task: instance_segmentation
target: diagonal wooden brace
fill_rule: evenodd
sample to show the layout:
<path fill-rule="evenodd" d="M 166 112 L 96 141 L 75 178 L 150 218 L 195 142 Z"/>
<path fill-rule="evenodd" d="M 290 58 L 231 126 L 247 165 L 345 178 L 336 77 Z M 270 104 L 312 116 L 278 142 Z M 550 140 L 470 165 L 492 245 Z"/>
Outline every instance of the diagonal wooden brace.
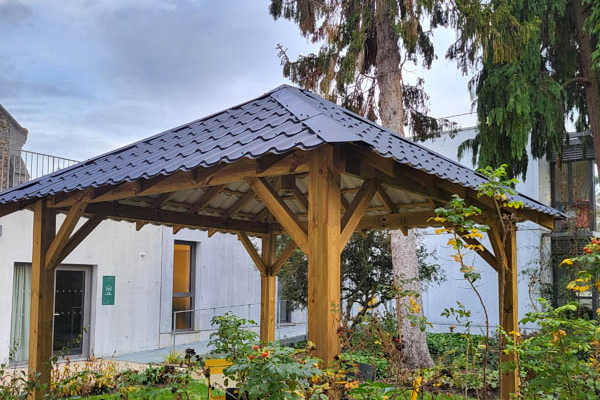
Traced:
<path fill-rule="evenodd" d="M 254 192 L 261 200 L 290 236 L 307 255 L 309 251 L 307 230 L 271 186 L 264 178 L 248 178 L 246 180 Z"/>
<path fill-rule="evenodd" d="M 45 270 L 53 270 L 58 264 L 62 252 L 68 242 L 70 237 L 80 218 L 83 214 L 88 203 L 82 200 L 72 205 L 58 232 L 49 247 L 45 255 Z"/>
<path fill-rule="evenodd" d="M 377 182 L 372 179 L 364 181 L 361 187 L 343 217 L 341 223 L 340 246 L 340 252 L 344 247 L 356 229 L 371 201 L 378 189 Z"/>

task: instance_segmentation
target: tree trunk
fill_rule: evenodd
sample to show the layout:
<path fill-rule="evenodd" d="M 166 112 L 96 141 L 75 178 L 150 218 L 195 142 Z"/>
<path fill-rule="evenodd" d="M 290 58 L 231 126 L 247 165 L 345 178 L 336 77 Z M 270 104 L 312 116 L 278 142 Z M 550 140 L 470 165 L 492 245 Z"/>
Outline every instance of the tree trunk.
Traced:
<path fill-rule="evenodd" d="M 400 51 L 398 44 L 399 39 L 395 27 L 396 0 L 376 0 L 376 30 L 377 40 L 376 73 L 379 91 L 379 108 L 382 125 L 404 136 L 403 90 Z M 405 237 L 401 231 L 391 231 L 391 246 L 393 266 L 397 284 L 404 290 L 410 290 L 418 293 L 419 297 L 414 299 L 420 307 L 421 313 L 423 309 L 416 251 L 416 239 L 412 229 Z M 426 333 L 421 331 L 419 327 L 412 325 L 406 315 L 410 305 L 409 297 L 398 297 L 396 305 L 398 315 L 399 335 L 402 345 L 402 357 L 407 366 L 411 368 L 428 367 L 434 365 L 427 346 Z"/>
<path fill-rule="evenodd" d="M 573 0 L 574 17 L 576 28 L 576 39 L 579 46 L 579 62 L 582 75 L 586 79 L 585 88 L 585 92 L 590 128 L 592 134 L 596 163 L 599 176 L 600 176 L 600 78 L 597 71 L 593 68 L 592 59 L 593 46 L 592 46 L 590 33 L 585 31 L 583 27 L 587 15 L 581 0 Z"/>

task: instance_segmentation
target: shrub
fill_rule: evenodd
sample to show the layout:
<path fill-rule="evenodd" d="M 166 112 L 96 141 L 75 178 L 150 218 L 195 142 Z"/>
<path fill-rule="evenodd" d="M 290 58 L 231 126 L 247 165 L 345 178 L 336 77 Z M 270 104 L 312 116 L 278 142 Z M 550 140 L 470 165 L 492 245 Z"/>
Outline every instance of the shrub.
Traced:
<path fill-rule="evenodd" d="M 271 400 L 298 399 L 324 400 L 328 398 L 322 389 L 317 386 L 313 385 L 323 373 L 318 367 L 319 360 L 308 356 L 307 351 L 288 347 L 283 347 L 278 344 L 272 344 L 262 347 L 254 346 L 245 357 L 241 357 L 235 360 L 234 364 L 225 370 L 225 375 L 238 381 L 240 393 L 244 393 L 250 400 L 267 398 Z"/>
<path fill-rule="evenodd" d="M 211 326 L 216 326 L 216 331 L 210 335 L 210 339 L 209 346 L 213 347 L 211 354 L 219 355 L 223 356 L 229 360 L 234 361 L 241 357 L 247 356 L 253 345 L 259 342 L 258 336 L 255 332 L 243 328 L 248 325 L 256 325 L 255 321 L 243 319 L 236 316 L 229 312 L 221 316 L 215 316 L 211 321 Z"/>
<path fill-rule="evenodd" d="M 554 309 L 545 300 L 539 299 L 544 308 L 541 312 L 528 313 L 521 323 L 536 323 L 542 328 L 539 334 L 524 339 L 514 332 L 504 333 L 508 343 L 505 351 L 515 351 L 517 355 L 517 362 L 521 375 L 521 399 L 544 399 L 589 400 L 600 399 L 600 327 L 597 321 L 580 318 L 568 317 L 577 311 L 578 305 L 574 302 Z M 509 369 L 515 367 L 515 363 L 506 363 L 501 366 Z"/>

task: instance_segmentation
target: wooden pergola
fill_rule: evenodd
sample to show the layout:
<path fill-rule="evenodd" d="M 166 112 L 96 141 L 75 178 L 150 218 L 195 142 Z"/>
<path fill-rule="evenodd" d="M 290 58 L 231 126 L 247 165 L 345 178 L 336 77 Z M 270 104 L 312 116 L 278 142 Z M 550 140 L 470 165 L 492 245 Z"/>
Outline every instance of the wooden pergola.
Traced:
<path fill-rule="evenodd" d="M 340 254 L 353 232 L 375 229 L 402 229 L 432 226 L 433 209 L 457 194 L 484 210 L 482 221 L 490 226 L 489 237 L 492 249 L 479 252 L 483 259 L 496 270 L 502 267 L 500 260 L 506 260 L 505 310 L 500 310 L 502 327 L 508 331 L 518 331 L 516 231 L 505 232 L 509 240 L 502 242 L 501 224 L 493 217 L 492 203 L 477 196 L 476 187 L 486 179 L 472 171 L 309 92 L 286 86 L 282 86 L 254 100 L 65 169 L 0 194 L 0 217 L 25 208 L 34 211 L 29 371 L 40 374 L 42 382 L 49 381 L 53 322 L 54 270 L 104 219 L 134 221 L 138 230 L 149 224 L 172 226 L 175 232 L 184 227 L 236 234 L 261 273 L 261 302 L 260 335 L 262 341 L 275 340 L 276 274 L 297 246 L 308 256 L 308 339 L 316 343 L 316 355 L 328 363 L 339 353 Z M 525 207 L 513 212 L 521 220 L 530 220 L 550 230 L 560 213 L 520 194 Z M 518 375 L 516 371 L 501 377 L 501 399 L 508 399 L 508 394 L 517 390 Z M 277 258 L 275 250 L 276 235 L 290 235 L 291 243 Z M 261 255 L 253 246 L 250 237 L 262 237 Z M 57 231 L 56 213 L 67 215 Z M 501 355 L 504 361 L 514 356 Z"/>

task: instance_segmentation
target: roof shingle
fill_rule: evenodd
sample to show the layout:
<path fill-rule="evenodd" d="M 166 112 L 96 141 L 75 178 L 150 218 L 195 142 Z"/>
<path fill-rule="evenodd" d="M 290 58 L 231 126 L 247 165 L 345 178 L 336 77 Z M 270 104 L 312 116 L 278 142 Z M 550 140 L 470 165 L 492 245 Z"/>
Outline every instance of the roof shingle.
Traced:
<path fill-rule="evenodd" d="M 209 167 L 220 162 L 233 162 L 243 157 L 257 158 L 269 153 L 283 153 L 296 149 L 309 150 L 325 143 L 362 142 L 370 146 L 380 155 L 457 184 L 474 189 L 487 179 L 476 172 L 353 113 L 310 92 L 283 85 L 256 99 L 213 115 L 167 131 L 122 148 L 80 163 L 0 193 L 0 204 L 36 198 L 93 187 L 151 178 L 160 174 L 167 175 L 180 171 L 188 171 L 198 167 Z M 560 212 L 524 195 L 519 194 L 517 198 L 523 202 L 525 208 L 555 216 L 563 216 Z"/>

